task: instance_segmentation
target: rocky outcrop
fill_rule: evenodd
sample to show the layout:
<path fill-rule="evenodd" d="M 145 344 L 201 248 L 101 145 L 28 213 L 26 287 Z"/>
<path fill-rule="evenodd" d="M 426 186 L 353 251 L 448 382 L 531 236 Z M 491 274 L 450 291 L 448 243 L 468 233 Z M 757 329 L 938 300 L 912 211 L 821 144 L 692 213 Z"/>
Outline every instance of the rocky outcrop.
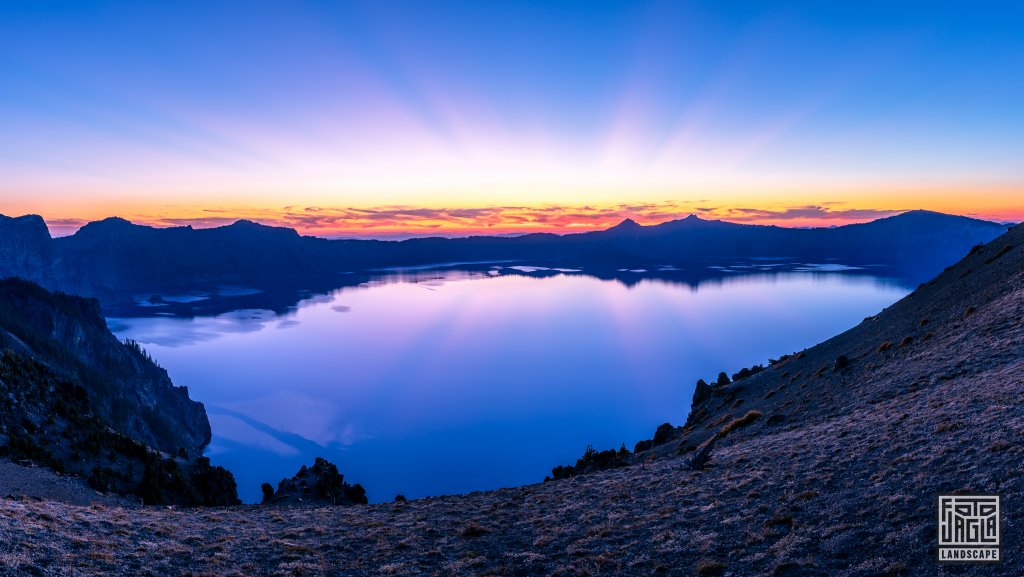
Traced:
<path fill-rule="evenodd" d="M 293 478 L 281 480 L 275 492 L 269 484 L 263 484 L 264 499 L 262 503 L 265 505 L 346 506 L 367 504 L 366 492 L 360 484 L 348 484 L 334 464 L 318 456 L 311 467 L 303 465 Z"/>

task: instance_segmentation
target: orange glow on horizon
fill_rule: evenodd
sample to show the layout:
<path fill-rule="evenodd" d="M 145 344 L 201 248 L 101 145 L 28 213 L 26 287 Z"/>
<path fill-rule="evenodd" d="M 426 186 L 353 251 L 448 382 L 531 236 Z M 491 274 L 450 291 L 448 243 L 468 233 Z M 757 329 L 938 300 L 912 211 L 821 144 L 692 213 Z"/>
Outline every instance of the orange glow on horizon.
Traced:
<path fill-rule="evenodd" d="M 222 226 L 244 218 L 268 225 L 289 227 L 311 236 L 400 238 L 426 236 L 510 235 L 535 232 L 566 233 L 605 229 L 629 217 L 647 226 L 695 214 L 702 218 L 744 223 L 797 227 L 834 226 L 873 220 L 917 208 L 1002 222 L 1024 221 L 1024 190 L 1003 188 L 978 195 L 950 189 L 940 192 L 911 189 L 857 194 L 857 202 L 841 201 L 812 202 L 809 195 L 792 193 L 790 203 L 771 202 L 772 194 L 749 194 L 719 201 L 705 199 L 673 201 L 668 200 L 591 204 L 515 204 L 427 206 L 397 205 L 337 207 L 312 205 L 273 207 L 236 206 L 136 205 L 126 202 L 89 202 L 87 207 L 65 202 L 58 206 L 35 206 L 31 203 L 0 203 L 0 213 L 12 216 L 33 213 L 43 216 L 55 237 L 71 234 L 86 223 L 115 215 L 139 224 L 161 227 L 190 225 L 199 228 Z M 843 197 L 839 194 L 818 193 L 818 198 Z"/>

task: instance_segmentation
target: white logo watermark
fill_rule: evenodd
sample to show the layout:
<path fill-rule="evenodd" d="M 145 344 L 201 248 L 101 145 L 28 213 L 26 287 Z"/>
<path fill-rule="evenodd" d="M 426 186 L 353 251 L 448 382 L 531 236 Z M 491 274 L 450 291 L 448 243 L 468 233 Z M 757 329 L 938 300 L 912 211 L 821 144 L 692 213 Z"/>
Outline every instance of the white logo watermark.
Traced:
<path fill-rule="evenodd" d="M 1000 531 L 1000 495 L 980 494 L 971 495 L 938 495 L 938 562 L 949 563 L 997 562 L 1001 560 Z"/>

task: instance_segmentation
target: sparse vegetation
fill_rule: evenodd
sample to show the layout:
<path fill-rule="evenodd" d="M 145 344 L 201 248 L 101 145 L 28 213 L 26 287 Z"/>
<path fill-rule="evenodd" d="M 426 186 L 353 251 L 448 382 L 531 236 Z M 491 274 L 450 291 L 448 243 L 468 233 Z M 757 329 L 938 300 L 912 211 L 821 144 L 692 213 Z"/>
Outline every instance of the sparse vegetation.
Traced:
<path fill-rule="evenodd" d="M 679 433 L 678 429 L 670 423 L 664 423 L 657 427 L 653 439 L 653 445 L 656 446 L 664 444 L 676 438 Z"/>
<path fill-rule="evenodd" d="M 473 538 L 480 537 L 489 533 L 490 531 L 484 527 L 476 523 L 471 523 L 465 527 L 461 533 L 463 537 L 468 538 Z"/>
<path fill-rule="evenodd" d="M 699 577 L 715 577 L 724 575 L 726 569 L 726 565 L 720 562 L 701 559 L 694 567 L 694 573 Z"/>
<path fill-rule="evenodd" d="M 359 484 L 349 484 L 334 464 L 321 457 L 316 457 L 311 468 L 303 465 L 293 478 L 280 480 L 276 491 L 271 490 L 268 496 L 269 483 L 263 483 L 263 503 L 275 505 L 311 504 L 342 505 L 364 505 L 368 503 L 365 489 Z"/>
<path fill-rule="evenodd" d="M 545 482 L 569 478 L 578 475 L 627 466 L 629 462 L 630 453 L 623 443 L 618 451 L 614 450 L 597 451 L 589 444 L 582 457 L 578 459 L 575 465 L 557 466 L 553 468 L 551 476 L 544 478 Z"/>
<path fill-rule="evenodd" d="M 764 365 L 755 365 L 748 368 L 743 368 L 732 376 L 732 380 L 735 382 L 747 378 L 764 370 Z"/>
<path fill-rule="evenodd" d="M 992 264 L 996 260 L 1003 256 L 1010 251 L 1014 247 L 1011 245 L 1006 245 L 999 250 L 996 254 L 989 258 L 984 262 L 987 264 Z"/>
<path fill-rule="evenodd" d="M 211 467 L 207 458 L 200 458 L 191 463 L 183 459 L 166 459 L 149 447 L 114 430 L 94 413 L 90 398 L 85 389 L 68 381 L 45 365 L 29 357 L 8 350 L 0 354 L 0 428 L 9 431 L 5 444 L 0 445 L 0 454 L 13 460 L 26 459 L 57 472 L 79 475 L 98 491 L 138 495 L 148 504 L 226 505 L 238 503 L 234 481 L 231 473 L 220 467 Z"/>
<path fill-rule="evenodd" d="M 751 410 L 742 416 L 729 422 L 721 429 L 717 435 L 718 438 L 723 438 L 731 432 L 740 428 L 748 426 L 753 423 L 763 415 L 763 413 L 757 410 Z"/>
<path fill-rule="evenodd" d="M 833 371 L 838 372 L 849 366 L 850 363 L 849 358 L 844 355 L 839 355 L 836 359 L 833 365 Z"/>

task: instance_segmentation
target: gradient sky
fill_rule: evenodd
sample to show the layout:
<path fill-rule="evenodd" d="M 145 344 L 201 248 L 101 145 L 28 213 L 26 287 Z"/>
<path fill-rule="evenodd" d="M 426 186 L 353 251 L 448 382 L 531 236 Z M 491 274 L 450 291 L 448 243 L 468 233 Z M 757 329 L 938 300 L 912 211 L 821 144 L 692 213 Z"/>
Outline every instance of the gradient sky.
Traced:
<path fill-rule="evenodd" d="M 116 214 L 144 223 L 214 225 L 245 217 L 324 235 L 584 229 L 611 224 L 627 215 L 648 223 L 687 214 L 799 226 L 863 220 L 909 208 L 925 208 L 1002 220 L 1024 220 L 1024 2 L 499 2 L 495 1 L 239 2 L 61 2 L 10 0 L 0 3 L 0 213 L 42 213 L 55 233 L 68 233 L 84 221 Z"/>

